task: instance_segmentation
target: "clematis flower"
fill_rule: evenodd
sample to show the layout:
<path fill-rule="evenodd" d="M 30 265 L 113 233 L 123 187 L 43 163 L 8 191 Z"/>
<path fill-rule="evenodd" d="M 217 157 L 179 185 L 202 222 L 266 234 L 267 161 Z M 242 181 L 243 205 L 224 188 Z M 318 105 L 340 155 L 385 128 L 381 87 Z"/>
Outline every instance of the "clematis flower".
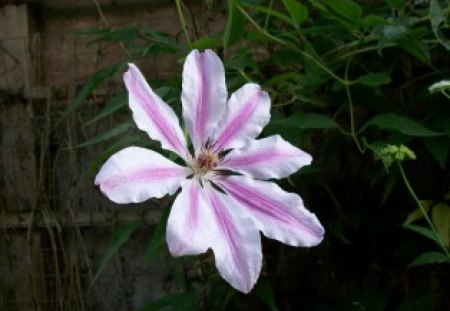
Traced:
<path fill-rule="evenodd" d="M 311 162 L 311 156 L 290 144 L 277 135 L 255 140 L 270 118 L 270 98 L 257 84 L 251 83 L 246 84 L 232 94 L 228 101 L 223 64 L 217 55 L 211 50 L 201 52 L 194 50 L 187 56 L 183 70 L 182 93 L 182 115 L 192 143 L 193 154 L 190 153 L 176 114 L 150 87 L 137 67 L 132 63 L 123 77 L 129 93 L 129 105 L 138 128 L 146 132 L 154 140 L 161 142 L 162 148 L 172 151 L 184 160 L 185 166 L 179 165 L 153 151 L 138 147 L 128 147 L 111 156 L 102 167 L 94 182 L 108 198 L 117 203 L 137 203 L 175 193 L 181 186 L 181 191 L 174 201 L 167 225 L 166 238 L 169 250 L 173 256 L 200 254 L 212 249 L 218 271 L 223 278 L 239 291 L 247 293 L 252 289 L 260 273 L 262 260 L 260 231 L 267 237 L 294 246 L 310 247 L 318 244 L 323 238 L 324 230 L 316 216 L 305 208 L 301 199 L 297 194 L 284 192 L 277 184 L 266 180 L 284 178 Z"/>

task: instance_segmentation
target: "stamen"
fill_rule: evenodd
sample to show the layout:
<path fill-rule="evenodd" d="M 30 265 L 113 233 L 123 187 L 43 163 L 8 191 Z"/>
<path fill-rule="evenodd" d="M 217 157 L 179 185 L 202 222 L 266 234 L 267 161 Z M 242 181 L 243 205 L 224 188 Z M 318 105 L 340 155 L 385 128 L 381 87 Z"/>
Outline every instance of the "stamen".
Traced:
<path fill-rule="evenodd" d="M 196 175 L 204 176 L 206 173 L 214 169 L 219 163 L 220 158 L 218 154 L 208 148 L 209 141 L 207 141 L 204 146 L 200 151 L 197 157 L 193 162 L 193 163 L 192 167 Z"/>

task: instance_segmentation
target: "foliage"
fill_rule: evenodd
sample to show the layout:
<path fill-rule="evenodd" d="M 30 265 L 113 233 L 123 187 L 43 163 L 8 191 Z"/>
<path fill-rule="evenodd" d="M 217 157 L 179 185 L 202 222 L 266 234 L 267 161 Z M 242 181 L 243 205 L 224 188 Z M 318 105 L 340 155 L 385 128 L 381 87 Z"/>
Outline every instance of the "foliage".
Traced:
<path fill-rule="evenodd" d="M 292 143 L 310 151 L 314 158 L 313 165 L 294 175 L 285 187 L 302 195 L 308 208 L 317 213 L 327 231 L 326 241 L 320 246 L 310 250 L 290 248 L 269 240 L 264 241 L 266 260 L 262 279 L 249 297 L 238 294 L 217 279 L 210 256 L 178 260 L 185 269 L 198 269 L 202 272 L 192 277 L 182 276 L 181 286 L 186 294 L 172 294 L 142 310 L 154 310 L 171 305 L 184 297 L 198 309 L 267 310 L 309 309 L 318 310 L 420 310 L 424 305 L 444 310 L 450 307 L 448 279 L 449 275 L 450 173 L 448 158 L 450 147 L 450 104 L 445 81 L 427 90 L 431 85 L 448 77 L 450 68 L 448 29 L 449 4 L 445 1 L 386 0 L 382 1 L 331 0 L 321 1 L 315 0 L 301 1 L 230 0 L 225 2 L 205 1 L 206 16 L 226 13 L 227 21 L 221 32 L 210 34 L 195 25 L 208 24 L 187 20 L 187 4 L 176 0 L 183 38 L 141 27 L 123 29 L 101 28 L 82 32 L 95 40 L 120 44 L 125 49 L 123 60 L 94 74 L 78 94 L 68 113 L 78 108 L 89 93 L 105 79 L 121 71 L 126 62 L 160 58 L 172 53 L 181 59 L 193 48 L 212 48 L 219 52 L 225 64 L 230 92 L 247 81 L 259 82 L 272 98 L 272 120 L 263 135 L 279 133 Z M 179 112 L 180 74 L 163 83 L 172 87 L 156 91 Z M 402 157 L 391 156 L 389 166 L 378 160 L 393 146 L 406 147 L 417 159 L 404 163 Z M 113 113 L 119 113 L 126 102 L 124 95 L 117 95 L 89 125 Z M 121 124 L 117 129 L 86 142 L 85 146 L 114 137 L 129 137 L 128 124 Z M 149 257 L 153 258 L 163 241 L 163 227 L 159 229 L 149 248 Z"/>

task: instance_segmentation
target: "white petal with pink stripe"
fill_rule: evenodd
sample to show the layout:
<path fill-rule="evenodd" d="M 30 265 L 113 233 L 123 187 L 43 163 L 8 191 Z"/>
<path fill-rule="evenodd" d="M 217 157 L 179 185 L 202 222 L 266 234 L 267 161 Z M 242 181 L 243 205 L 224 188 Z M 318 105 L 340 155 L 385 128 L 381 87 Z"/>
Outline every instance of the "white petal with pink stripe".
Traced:
<path fill-rule="evenodd" d="M 174 203 L 167 225 L 167 241 L 171 254 L 175 256 L 199 254 L 211 248 L 214 253 L 216 265 L 221 276 L 234 287 L 244 293 L 248 293 L 255 284 L 260 272 L 262 260 L 260 235 L 248 214 L 240 209 L 236 202 L 229 197 L 212 188 L 209 183 L 204 183 L 202 188 L 196 179 L 184 182 L 182 191 Z"/>
<path fill-rule="evenodd" d="M 167 194 L 173 194 L 179 187 L 181 183 L 188 175 L 192 173 L 191 169 L 177 165 L 156 152 L 147 149 L 136 147 L 128 147 L 118 152 L 109 158 L 101 168 L 95 179 L 95 184 L 99 186 L 102 192 L 111 200 L 116 203 L 137 203 L 142 202 L 151 198 L 160 198 Z"/>
<path fill-rule="evenodd" d="M 184 64 L 183 71 L 182 98 L 183 114 L 184 120 L 194 146 L 195 150 L 198 151 L 214 131 L 225 110 L 227 98 L 227 92 L 225 82 L 225 75 L 222 63 L 218 56 L 212 50 L 206 50 L 202 53 L 195 50 L 188 55 Z"/>
<path fill-rule="evenodd" d="M 232 94 L 228 102 L 226 111 L 223 120 L 218 127 L 215 137 L 215 149 L 219 151 L 234 148 L 242 148 L 246 143 L 255 138 L 260 134 L 263 128 L 270 121 L 270 99 L 267 93 L 261 90 L 259 85 L 252 83 L 248 83 Z"/>
<path fill-rule="evenodd" d="M 220 182 L 221 185 L 229 195 L 239 203 L 240 207 L 250 213 L 253 220 L 258 229 L 262 231 L 265 236 L 278 240 L 286 244 L 294 246 L 314 246 L 321 242 L 325 231 L 316 216 L 305 208 L 301 199 L 297 194 L 285 192 L 273 182 L 261 181 L 255 180 L 246 176 L 232 176 L 226 178 Z"/>
<path fill-rule="evenodd" d="M 235 288 L 240 291 L 246 293 L 250 292 L 257 280 L 262 266 L 262 257 L 260 236 L 248 214 L 240 208 L 230 197 L 215 190 L 206 183 L 204 190 L 206 196 L 213 215 L 213 220 L 217 229 L 216 234 L 211 236 L 213 242 L 211 246 L 214 252 L 216 265 L 221 276 Z"/>
<path fill-rule="evenodd" d="M 226 157 L 221 168 L 232 170 L 247 174 L 259 179 L 283 178 L 290 175 L 302 167 L 310 164 L 312 160 L 311 156 L 282 139 L 280 135 L 274 135 L 263 139 L 250 141 L 244 148 L 232 150 Z"/>
<path fill-rule="evenodd" d="M 216 223 L 212 214 L 203 190 L 197 179 L 185 180 L 182 184 L 182 190 L 173 203 L 171 212 L 168 219 L 166 234 L 166 239 L 170 253 L 174 256 L 193 255 L 203 253 L 209 249 L 213 243 L 211 237 L 215 236 L 217 231 Z"/>
<path fill-rule="evenodd" d="M 174 152 L 186 160 L 187 154 L 186 143 L 176 115 L 172 109 L 152 90 L 139 70 L 134 64 L 129 64 L 129 69 L 124 75 L 124 81 L 129 93 L 129 105 L 133 113 L 133 117 L 139 129 L 147 132 L 151 139 L 160 141 L 163 148 Z"/>

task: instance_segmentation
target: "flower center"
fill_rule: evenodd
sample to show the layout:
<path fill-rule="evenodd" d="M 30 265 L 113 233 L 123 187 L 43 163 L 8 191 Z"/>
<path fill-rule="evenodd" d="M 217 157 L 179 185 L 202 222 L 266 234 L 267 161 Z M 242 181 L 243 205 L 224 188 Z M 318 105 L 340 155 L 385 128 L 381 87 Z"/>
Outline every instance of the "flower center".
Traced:
<path fill-rule="evenodd" d="M 214 152 L 208 149 L 203 149 L 197 157 L 198 158 L 194 161 L 193 168 L 195 174 L 199 175 L 203 175 L 212 169 L 216 167 L 219 161 L 219 156 Z"/>

